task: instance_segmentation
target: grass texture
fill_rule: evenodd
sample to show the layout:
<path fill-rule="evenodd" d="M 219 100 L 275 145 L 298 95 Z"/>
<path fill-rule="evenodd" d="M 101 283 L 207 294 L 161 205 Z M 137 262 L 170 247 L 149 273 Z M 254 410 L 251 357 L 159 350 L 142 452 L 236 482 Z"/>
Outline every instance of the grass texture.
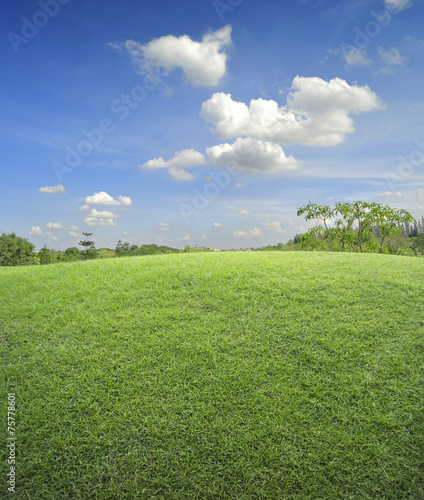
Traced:
<path fill-rule="evenodd" d="M 9 496 L 15 499 L 312 499 L 424 499 L 424 370 L 423 259 L 367 254 L 339 254 L 315 252 L 230 252 L 123 258 L 40 266 L 0 269 L 2 391 L 1 416 L 7 412 L 7 393 L 16 393 L 17 415 L 17 493 Z M 7 449 L 2 445 L 2 493 L 6 499 Z"/>

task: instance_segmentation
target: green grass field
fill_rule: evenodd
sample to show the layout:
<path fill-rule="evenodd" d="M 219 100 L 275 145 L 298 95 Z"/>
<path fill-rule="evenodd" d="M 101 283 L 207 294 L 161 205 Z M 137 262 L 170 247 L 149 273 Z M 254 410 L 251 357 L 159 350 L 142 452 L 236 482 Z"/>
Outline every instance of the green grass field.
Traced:
<path fill-rule="evenodd" d="M 0 269 L 2 314 L 0 321 L 3 380 L 1 416 L 6 415 L 8 392 L 17 394 L 17 466 L 15 499 L 359 499 L 424 499 L 424 336 L 424 260 L 371 254 L 343 254 L 304 252 L 231 252 L 111 259 L 44 266 Z M 6 498 L 7 453 L 5 444 L 2 448 L 2 495 Z M 2 417 L 4 435 L 8 424 Z"/>

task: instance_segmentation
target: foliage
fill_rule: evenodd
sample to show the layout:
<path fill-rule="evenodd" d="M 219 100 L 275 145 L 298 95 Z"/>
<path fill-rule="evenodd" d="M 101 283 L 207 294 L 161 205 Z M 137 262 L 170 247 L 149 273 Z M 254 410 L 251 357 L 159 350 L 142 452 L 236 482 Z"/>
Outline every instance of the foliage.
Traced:
<path fill-rule="evenodd" d="M 334 251 L 378 252 L 382 253 L 385 240 L 389 237 L 402 234 L 403 225 L 412 222 L 413 218 L 406 210 L 396 209 L 373 202 L 358 201 L 351 203 L 336 202 L 334 209 L 328 205 L 319 205 L 310 203 L 299 208 L 297 214 L 299 216 L 305 214 L 305 220 L 320 220 L 319 224 L 315 226 L 302 236 L 301 242 L 302 246 L 309 246 L 315 249 L 324 249 Z"/>
<path fill-rule="evenodd" d="M 97 255 L 97 252 L 95 248 L 94 241 L 94 240 L 87 239 L 92 236 L 93 233 L 84 232 L 82 233 L 86 238 L 86 239 L 79 242 L 79 245 L 83 246 L 86 249 L 82 251 L 82 255 L 83 259 L 88 260 L 95 259 Z"/>
<path fill-rule="evenodd" d="M 30 243 L 27 239 L 17 237 L 15 233 L 7 234 L 3 233 L 0 238 L 0 266 L 7 266 L 28 265 L 37 263 L 33 258 L 34 245 Z"/>

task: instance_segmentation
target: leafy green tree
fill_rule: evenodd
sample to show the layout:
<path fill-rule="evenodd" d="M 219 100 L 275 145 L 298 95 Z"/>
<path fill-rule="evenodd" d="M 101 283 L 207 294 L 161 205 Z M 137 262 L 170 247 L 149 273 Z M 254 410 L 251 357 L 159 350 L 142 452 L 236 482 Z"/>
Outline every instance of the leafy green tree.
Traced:
<path fill-rule="evenodd" d="M 358 201 L 351 203 L 336 202 L 334 209 L 327 205 L 319 205 L 310 203 L 298 209 L 297 216 L 305 215 L 305 220 L 320 220 L 319 224 L 313 227 L 301 237 L 302 245 L 313 249 L 320 248 L 335 251 L 383 251 L 383 246 L 387 237 L 401 234 L 405 224 L 409 223 L 414 219 L 406 210 L 396 209 L 373 202 L 371 203 Z"/>
<path fill-rule="evenodd" d="M 28 265 L 36 262 L 32 260 L 34 245 L 29 242 L 25 238 L 17 237 L 15 233 L 7 234 L 3 233 L 0 238 L 0 265 L 7 266 Z"/>
<path fill-rule="evenodd" d="M 40 251 L 38 254 L 41 266 L 42 265 L 48 264 L 52 262 L 52 256 L 48 249 L 47 248 L 45 244 L 44 246 Z"/>

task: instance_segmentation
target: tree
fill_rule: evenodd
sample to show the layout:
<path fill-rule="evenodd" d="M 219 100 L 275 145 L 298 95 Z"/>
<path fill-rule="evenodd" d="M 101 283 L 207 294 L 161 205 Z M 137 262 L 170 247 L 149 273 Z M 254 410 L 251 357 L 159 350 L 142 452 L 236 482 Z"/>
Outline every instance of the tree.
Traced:
<path fill-rule="evenodd" d="M 83 259 L 94 259 L 96 256 L 97 252 L 94 245 L 94 240 L 87 239 L 91 237 L 93 233 L 89 233 L 83 232 L 82 233 L 86 238 L 85 240 L 79 241 L 79 245 L 83 246 L 85 250 L 82 251 L 82 255 Z"/>
<path fill-rule="evenodd" d="M 45 264 L 49 264 L 52 260 L 52 257 L 49 251 L 46 246 L 45 244 L 44 246 L 40 251 L 38 255 L 39 256 L 40 264 L 45 265 Z"/>
<path fill-rule="evenodd" d="M 34 245 L 29 242 L 25 238 L 17 237 L 15 233 L 7 234 L 3 233 L 0 238 L 0 265 L 7 266 L 28 265 L 34 263 L 32 257 L 33 255 Z"/>
<path fill-rule="evenodd" d="M 302 244 L 314 248 L 318 247 L 335 251 L 377 251 L 382 252 L 384 243 L 387 237 L 401 234 L 405 224 L 412 222 L 413 218 L 406 210 L 390 208 L 381 204 L 358 201 L 351 203 L 336 202 L 334 209 L 327 205 L 319 205 L 310 203 L 298 209 L 297 216 L 305 214 L 305 220 L 319 220 L 320 224 L 312 228 L 302 236 Z"/>

